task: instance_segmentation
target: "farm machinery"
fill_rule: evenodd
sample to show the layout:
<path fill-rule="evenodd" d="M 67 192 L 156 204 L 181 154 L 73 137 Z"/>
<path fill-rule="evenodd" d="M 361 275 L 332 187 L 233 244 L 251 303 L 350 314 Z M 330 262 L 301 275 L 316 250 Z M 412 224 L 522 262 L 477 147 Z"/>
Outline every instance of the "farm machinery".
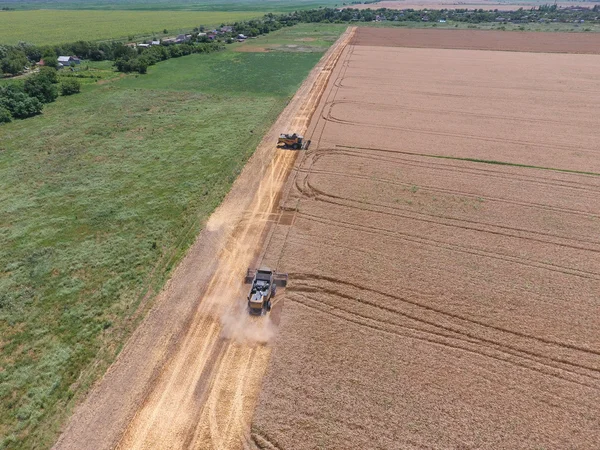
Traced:
<path fill-rule="evenodd" d="M 271 310 L 272 304 L 272 299 L 275 295 L 277 286 L 285 287 L 287 284 L 288 275 L 276 272 L 266 268 L 261 268 L 256 270 L 248 269 L 245 279 L 245 283 L 251 283 L 251 287 L 248 296 L 248 310 L 251 315 L 262 315 Z"/>
<path fill-rule="evenodd" d="M 295 133 L 291 134 L 280 134 L 278 141 L 278 145 L 282 145 L 285 148 L 290 148 L 298 150 L 306 150 L 312 141 L 308 140 L 304 140 L 304 137 Z"/>

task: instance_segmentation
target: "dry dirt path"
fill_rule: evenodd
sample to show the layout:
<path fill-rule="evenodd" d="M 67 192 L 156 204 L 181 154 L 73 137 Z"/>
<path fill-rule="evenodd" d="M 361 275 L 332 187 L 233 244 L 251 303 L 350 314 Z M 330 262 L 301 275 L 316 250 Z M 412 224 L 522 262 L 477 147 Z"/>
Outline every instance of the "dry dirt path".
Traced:
<path fill-rule="evenodd" d="M 352 36 L 354 29 L 349 29 L 330 49 L 310 74 L 293 99 L 266 136 L 238 179 L 224 203 L 215 213 L 161 295 L 155 306 L 106 375 L 76 412 L 56 445 L 57 449 L 109 448 L 130 449 L 158 448 L 163 449 L 203 448 L 230 449 L 250 445 L 249 424 L 271 350 L 268 344 L 276 326 L 268 319 L 249 318 L 244 310 L 244 288 L 241 281 L 248 266 L 261 263 L 261 249 L 272 225 L 280 221 L 279 204 L 281 189 L 297 157 L 297 152 L 276 150 L 273 144 L 280 130 L 305 131 L 339 57 Z"/>

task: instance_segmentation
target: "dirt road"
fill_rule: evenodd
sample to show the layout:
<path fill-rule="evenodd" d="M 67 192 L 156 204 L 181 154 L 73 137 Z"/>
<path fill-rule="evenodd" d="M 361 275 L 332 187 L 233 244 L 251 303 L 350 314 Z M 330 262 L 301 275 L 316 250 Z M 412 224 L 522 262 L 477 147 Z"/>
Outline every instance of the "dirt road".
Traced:
<path fill-rule="evenodd" d="M 250 443 L 249 423 L 270 354 L 269 342 L 275 332 L 276 311 L 268 318 L 250 318 L 245 311 L 245 287 L 241 284 L 247 267 L 262 263 L 261 249 L 273 225 L 287 217 L 278 210 L 281 189 L 297 157 L 297 152 L 277 150 L 273 145 L 280 130 L 305 131 L 339 57 L 352 36 L 353 30 L 348 30 L 330 49 L 311 73 L 250 160 L 223 204 L 213 216 L 159 299 L 156 306 L 135 334 L 105 377 L 75 414 L 55 447 L 59 449 L 83 448 L 160 449 L 195 448 L 233 449 Z"/>

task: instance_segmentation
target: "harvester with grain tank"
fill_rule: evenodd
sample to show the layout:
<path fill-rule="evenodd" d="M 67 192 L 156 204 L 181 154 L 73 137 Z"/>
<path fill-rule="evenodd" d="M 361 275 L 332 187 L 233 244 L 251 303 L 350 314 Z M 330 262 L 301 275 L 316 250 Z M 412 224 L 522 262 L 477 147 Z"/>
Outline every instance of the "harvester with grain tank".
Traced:
<path fill-rule="evenodd" d="M 303 136 L 294 133 L 292 134 L 280 134 L 278 141 L 278 146 L 281 145 L 285 148 L 290 148 L 298 150 L 306 150 L 312 141 L 308 140 L 305 140 Z"/>
<path fill-rule="evenodd" d="M 285 287 L 287 284 L 288 274 L 279 273 L 267 268 L 261 268 L 256 270 L 248 269 L 245 279 L 245 283 L 251 283 L 251 287 L 248 296 L 248 310 L 251 315 L 262 315 L 271 310 L 272 304 L 272 298 L 276 293 L 277 286 Z"/>

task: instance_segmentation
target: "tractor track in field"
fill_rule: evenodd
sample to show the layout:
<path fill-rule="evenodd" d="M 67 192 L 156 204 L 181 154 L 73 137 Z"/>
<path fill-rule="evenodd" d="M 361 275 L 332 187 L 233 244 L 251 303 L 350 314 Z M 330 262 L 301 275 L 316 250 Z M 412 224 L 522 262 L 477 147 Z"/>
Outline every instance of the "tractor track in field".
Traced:
<path fill-rule="evenodd" d="M 271 350 L 269 343 L 275 331 L 276 317 L 252 318 L 245 311 L 243 279 L 247 268 L 261 263 L 264 253 L 270 242 L 270 228 L 281 220 L 280 201 L 284 184 L 297 158 L 298 152 L 276 150 L 273 144 L 282 129 L 304 133 L 327 85 L 332 71 L 355 30 L 350 27 L 322 58 L 263 140 L 222 205 L 211 217 L 205 229 L 178 268 L 147 318 L 136 331 L 119 357 L 102 380 L 76 412 L 56 445 L 57 449 L 179 449 L 198 448 L 227 449 L 257 447 L 257 440 L 268 442 L 267 438 L 251 435 L 250 421 Z M 255 173 L 260 173 L 262 177 L 256 181 Z"/>
<path fill-rule="evenodd" d="M 400 241 L 412 242 L 422 245 L 429 246 L 441 250 L 493 259 L 504 262 L 517 264 L 531 268 L 544 269 L 548 271 L 563 274 L 580 277 L 581 278 L 600 281 L 600 273 L 587 271 L 574 268 L 527 258 L 517 257 L 508 254 L 495 251 L 487 251 L 476 246 L 452 243 L 438 239 L 426 238 L 418 234 L 406 232 L 402 232 L 392 229 L 361 224 L 340 220 L 334 220 L 329 218 L 307 213 L 299 213 L 299 215 L 309 218 L 312 221 L 360 232 L 383 236 Z M 338 203 L 330 201 L 329 204 L 344 206 L 349 206 L 342 203 Z M 365 211 L 370 211 L 370 210 L 362 208 L 355 208 Z M 392 214 L 388 214 L 398 217 L 403 216 Z M 433 221 L 439 225 L 445 224 Z M 455 227 L 466 229 L 466 227 Z"/>
<path fill-rule="evenodd" d="M 549 340 L 499 327 L 495 327 L 488 324 L 455 314 L 449 313 L 440 308 L 432 308 L 420 302 L 374 289 L 368 289 L 355 283 L 348 282 L 334 277 L 330 278 L 308 273 L 302 274 L 295 273 L 295 279 L 300 280 L 295 287 L 288 292 L 288 296 L 293 297 L 298 295 L 310 298 L 309 294 L 323 292 L 332 295 L 321 304 L 334 308 L 332 298 L 341 298 L 343 302 L 337 302 L 337 309 L 355 313 L 359 316 L 383 323 L 410 328 L 405 322 L 378 319 L 373 316 L 359 315 L 351 305 L 353 301 L 376 311 L 381 311 L 406 318 L 421 325 L 421 328 L 413 327 L 415 331 L 427 331 L 422 326 L 429 326 L 435 330 L 432 334 L 455 339 L 465 342 L 489 345 L 519 352 L 530 357 L 545 358 L 551 361 L 587 371 L 579 374 L 600 381 L 600 367 L 579 363 L 581 356 L 600 356 L 600 352 L 592 349 Z M 550 348 L 560 349 L 565 348 L 579 352 L 579 355 L 574 355 L 571 360 L 541 354 L 529 349 L 532 341 Z M 505 339 L 493 339 L 481 337 L 491 330 Z M 378 297 L 386 297 L 393 301 L 388 303 L 369 299 Z M 317 279 L 318 287 L 305 282 Z M 348 289 L 359 294 L 348 295 Z M 420 293 L 412 291 L 412 296 Z M 345 287 L 346 293 L 341 290 Z"/>
<path fill-rule="evenodd" d="M 479 141 L 487 143 L 507 143 L 513 145 L 525 147 L 529 147 L 533 145 L 531 141 L 506 138 L 497 138 L 489 136 L 481 136 L 474 134 L 438 131 L 433 129 L 401 126 L 385 125 L 380 124 L 345 120 L 335 117 L 331 111 L 335 103 L 331 103 L 327 112 L 323 114 L 323 119 L 327 121 L 352 126 L 364 128 L 368 127 L 386 130 L 399 131 L 410 133 L 415 133 L 421 135 L 428 135 L 446 137 L 461 139 L 468 139 L 472 141 Z M 597 148 L 587 148 L 575 145 L 561 144 L 548 144 L 536 142 L 534 146 L 546 149 L 557 150 L 569 150 L 587 153 L 594 155 L 600 153 Z M 542 120 L 537 123 L 543 123 Z"/>
<path fill-rule="evenodd" d="M 394 206 L 388 203 L 378 202 L 367 202 L 345 197 L 337 196 L 316 188 L 308 181 L 303 195 L 316 200 L 336 205 L 367 211 L 395 216 L 401 218 L 450 227 L 460 228 L 464 230 L 477 231 L 505 237 L 527 240 L 544 244 L 550 244 L 572 249 L 600 253 L 600 249 L 588 247 L 591 245 L 600 245 L 598 241 L 587 239 L 574 239 L 570 237 L 547 233 L 536 230 L 504 226 L 491 223 L 450 216 L 412 211 L 407 207 Z M 537 205 L 525 205 L 515 202 L 516 205 L 538 208 Z M 558 239 L 554 241 L 539 238 L 539 236 Z M 495 200 L 486 198 L 486 202 Z M 434 192 L 445 192 L 443 191 L 430 190 Z M 391 182 L 387 185 L 396 185 Z M 559 240 L 567 241 L 561 243 Z M 551 212 L 553 209 L 548 208 Z M 574 244 L 575 242 L 581 245 Z"/>

